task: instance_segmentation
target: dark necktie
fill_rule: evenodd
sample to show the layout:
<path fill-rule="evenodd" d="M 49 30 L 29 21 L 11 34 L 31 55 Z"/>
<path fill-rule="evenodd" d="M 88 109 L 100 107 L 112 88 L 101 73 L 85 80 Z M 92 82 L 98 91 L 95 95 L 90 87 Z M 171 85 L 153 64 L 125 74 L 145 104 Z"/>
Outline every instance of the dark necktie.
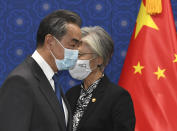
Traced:
<path fill-rule="evenodd" d="M 62 99 L 61 94 L 61 90 L 59 82 L 59 74 L 55 73 L 53 77 L 52 78 L 54 81 L 55 89 L 55 93 L 57 97 L 62 108 L 63 109 Z"/>
<path fill-rule="evenodd" d="M 59 82 L 59 74 L 57 73 L 56 72 L 52 78 L 54 81 L 55 89 L 55 93 L 57 97 L 60 104 L 60 106 L 63 112 L 65 118 L 65 115 L 63 107 L 62 99 L 61 94 L 62 90 L 60 85 Z M 65 126 L 66 126 L 66 125 L 65 124 Z"/>

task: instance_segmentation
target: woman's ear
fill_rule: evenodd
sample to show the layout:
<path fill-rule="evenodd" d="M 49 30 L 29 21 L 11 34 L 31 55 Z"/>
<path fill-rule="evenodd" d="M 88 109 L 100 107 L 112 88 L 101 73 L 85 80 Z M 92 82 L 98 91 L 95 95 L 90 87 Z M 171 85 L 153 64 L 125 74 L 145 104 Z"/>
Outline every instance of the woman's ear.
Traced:
<path fill-rule="evenodd" d="M 98 57 L 98 65 L 102 65 L 103 63 L 103 58 L 99 56 Z"/>
<path fill-rule="evenodd" d="M 103 58 L 99 56 L 97 60 L 98 60 L 97 63 L 98 61 L 97 65 L 98 63 L 97 67 L 102 68 L 103 64 Z"/>

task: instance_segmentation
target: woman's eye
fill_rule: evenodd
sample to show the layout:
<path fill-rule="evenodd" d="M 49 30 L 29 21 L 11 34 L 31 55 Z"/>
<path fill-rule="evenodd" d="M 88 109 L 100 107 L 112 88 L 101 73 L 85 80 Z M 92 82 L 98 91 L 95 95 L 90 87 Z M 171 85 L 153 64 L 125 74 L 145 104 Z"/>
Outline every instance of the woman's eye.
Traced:
<path fill-rule="evenodd" d="M 83 56 L 83 54 L 79 53 L 78 55 L 79 57 Z"/>

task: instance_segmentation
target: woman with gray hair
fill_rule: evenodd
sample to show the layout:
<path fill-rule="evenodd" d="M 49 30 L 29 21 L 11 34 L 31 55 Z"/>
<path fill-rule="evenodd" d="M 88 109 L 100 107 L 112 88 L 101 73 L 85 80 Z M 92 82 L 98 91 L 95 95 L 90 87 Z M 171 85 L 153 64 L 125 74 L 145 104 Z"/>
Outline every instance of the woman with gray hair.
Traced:
<path fill-rule="evenodd" d="M 71 106 L 73 117 L 73 131 L 133 131 L 135 126 L 135 118 L 132 100 L 128 92 L 124 89 L 112 83 L 104 73 L 104 69 L 109 62 L 113 53 L 114 45 L 112 40 L 108 33 L 102 28 L 98 26 L 93 27 L 85 27 L 81 29 L 82 33 L 82 45 L 78 48 L 79 52 L 79 57 L 77 62 L 74 68 L 69 70 L 70 75 L 74 78 L 78 80 L 84 81 L 81 84 L 74 87 L 69 90 L 66 95 L 69 102 Z"/>

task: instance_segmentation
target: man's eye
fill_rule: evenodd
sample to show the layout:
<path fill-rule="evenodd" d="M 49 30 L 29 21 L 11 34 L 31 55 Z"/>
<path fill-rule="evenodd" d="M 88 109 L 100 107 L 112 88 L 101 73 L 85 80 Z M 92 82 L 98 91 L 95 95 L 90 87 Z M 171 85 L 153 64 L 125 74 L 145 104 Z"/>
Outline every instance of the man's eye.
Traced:
<path fill-rule="evenodd" d="M 75 47 L 75 44 L 69 46 L 74 47 Z"/>

